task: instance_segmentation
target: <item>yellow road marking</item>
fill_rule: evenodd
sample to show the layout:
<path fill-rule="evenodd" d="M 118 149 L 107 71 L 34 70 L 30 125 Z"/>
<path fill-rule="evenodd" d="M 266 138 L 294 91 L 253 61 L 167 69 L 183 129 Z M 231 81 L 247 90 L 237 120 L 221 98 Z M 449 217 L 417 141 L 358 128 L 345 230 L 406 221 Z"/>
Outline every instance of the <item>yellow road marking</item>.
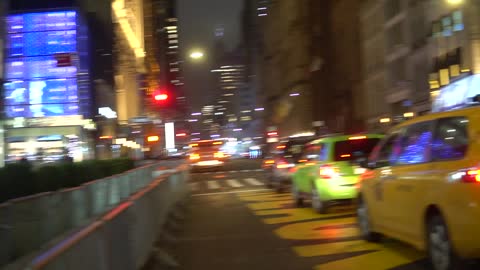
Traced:
<path fill-rule="evenodd" d="M 284 200 L 291 199 L 291 195 L 287 194 L 255 194 L 257 195 L 249 196 L 239 196 L 240 200 L 242 200 L 248 202 L 262 202 L 280 200 Z"/>
<path fill-rule="evenodd" d="M 394 244 L 390 246 L 380 246 L 381 250 L 365 254 L 331 262 L 315 266 L 314 270 L 347 270 L 358 269 L 381 270 L 389 269 L 411 263 L 422 258 L 423 254 L 413 248 L 398 244 Z M 318 248 L 328 249 L 328 246 Z M 371 247 L 367 244 L 365 244 L 367 248 Z M 347 241 L 344 245 L 348 245 Z M 350 252 L 346 250 L 343 252 Z"/>
<path fill-rule="evenodd" d="M 239 199 L 248 202 L 247 206 L 258 216 L 265 216 L 262 221 L 267 224 L 277 224 L 304 221 L 299 223 L 285 225 L 275 230 L 275 234 L 283 239 L 292 240 L 340 240 L 336 242 L 322 244 L 307 245 L 292 247 L 296 254 L 301 257 L 329 256 L 363 251 L 368 253 L 360 255 L 354 255 L 350 257 L 322 264 L 315 266 L 314 270 L 349 270 L 358 269 L 381 270 L 389 269 L 411 263 L 424 257 L 423 253 L 407 245 L 394 241 L 383 242 L 378 244 L 357 240 L 343 241 L 360 235 L 357 228 L 351 225 L 356 223 L 356 217 L 342 217 L 348 214 L 353 214 L 352 208 L 340 209 L 333 213 L 322 215 L 318 214 L 310 208 L 293 208 L 281 209 L 286 204 L 293 203 L 289 194 L 277 194 L 273 192 L 264 192 L 266 193 L 246 194 L 238 195 Z M 312 220 L 320 218 L 326 218 L 321 220 Z M 276 215 L 280 217 L 267 217 Z"/>
<path fill-rule="evenodd" d="M 381 248 L 380 244 L 371 243 L 361 240 L 354 240 L 356 241 L 335 242 L 331 243 L 310 245 L 292 247 L 298 256 L 305 257 L 323 256 L 335 254 L 364 251 L 371 250 L 375 250 Z"/>
<path fill-rule="evenodd" d="M 354 227 L 334 228 L 329 226 L 347 225 L 355 224 L 355 218 L 351 217 L 350 218 L 330 219 L 298 223 L 283 226 L 275 231 L 278 236 L 284 239 L 295 240 L 307 240 L 330 239 L 340 239 L 344 238 L 349 237 L 359 236 L 358 228 Z"/>
<path fill-rule="evenodd" d="M 274 209 L 283 208 L 285 204 L 286 205 L 290 205 L 294 202 L 291 200 L 279 200 L 277 201 L 273 201 L 265 202 L 251 203 L 246 205 L 250 208 L 250 209 L 255 211 L 255 210 Z"/>
<path fill-rule="evenodd" d="M 319 215 L 315 213 L 313 209 L 307 208 L 291 208 L 287 209 L 263 210 L 254 212 L 257 216 L 280 215 L 285 215 L 281 217 L 264 218 L 263 221 L 266 224 L 276 224 L 292 222 L 322 218 L 332 218 L 345 215 L 345 213 L 339 214 L 331 214 Z M 332 220 L 327 221 L 332 223 Z"/>
<path fill-rule="evenodd" d="M 271 191 L 271 189 L 267 189 L 267 190 L 261 193 L 260 193 L 253 195 L 240 195 L 238 196 L 241 200 L 244 197 L 256 196 L 265 195 L 278 195 L 280 194 Z"/>

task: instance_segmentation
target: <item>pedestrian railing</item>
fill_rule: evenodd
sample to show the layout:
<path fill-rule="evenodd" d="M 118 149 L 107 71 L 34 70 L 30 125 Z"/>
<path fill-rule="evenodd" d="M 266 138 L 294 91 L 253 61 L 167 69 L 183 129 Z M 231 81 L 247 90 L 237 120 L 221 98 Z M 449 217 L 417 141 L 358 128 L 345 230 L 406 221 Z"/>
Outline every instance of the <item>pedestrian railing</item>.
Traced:
<path fill-rule="evenodd" d="M 158 163 L 117 175 L 87 183 L 77 188 L 45 193 L 13 200 L 0 205 L 0 268 L 11 269 L 138 269 L 146 260 L 153 247 L 153 243 L 169 212 L 187 193 L 188 166 L 183 165 L 159 175 L 157 171 Z"/>

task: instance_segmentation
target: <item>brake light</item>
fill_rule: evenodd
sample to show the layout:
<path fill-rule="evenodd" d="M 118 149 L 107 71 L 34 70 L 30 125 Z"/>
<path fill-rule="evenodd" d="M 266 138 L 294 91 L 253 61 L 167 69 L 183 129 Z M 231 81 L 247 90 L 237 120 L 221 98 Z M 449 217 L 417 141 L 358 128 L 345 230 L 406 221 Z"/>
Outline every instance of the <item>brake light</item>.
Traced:
<path fill-rule="evenodd" d="M 343 158 L 347 158 L 351 157 L 351 154 L 344 154 L 339 157 Z"/>
<path fill-rule="evenodd" d="M 353 136 L 355 137 L 350 137 L 347 139 L 352 140 L 360 140 L 368 138 L 365 136 Z"/>
<path fill-rule="evenodd" d="M 292 164 L 282 163 L 277 165 L 277 169 L 284 169 L 294 167 L 294 165 Z"/>
<path fill-rule="evenodd" d="M 189 159 L 192 160 L 196 160 L 200 159 L 200 155 L 198 154 L 193 153 L 195 154 L 190 154 Z"/>
<path fill-rule="evenodd" d="M 319 168 L 319 176 L 322 178 L 330 179 L 338 176 L 338 168 L 334 167 L 330 165 L 324 165 Z"/>
<path fill-rule="evenodd" d="M 461 170 L 456 172 L 449 175 L 449 181 L 452 182 L 457 182 L 459 181 L 467 183 L 480 183 L 480 170 L 478 169 L 469 169 L 465 170 Z"/>
<path fill-rule="evenodd" d="M 225 156 L 223 152 L 216 152 L 215 154 L 214 152 L 214 157 L 217 158 L 224 158 Z"/>
<path fill-rule="evenodd" d="M 268 164 L 274 164 L 275 163 L 274 160 L 267 160 L 263 163 Z"/>
<path fill-rule="evenodd" d="M 277 149 L 284 149 L 287 147 L 284 145 L 280 145 L 275 148 Z"/>

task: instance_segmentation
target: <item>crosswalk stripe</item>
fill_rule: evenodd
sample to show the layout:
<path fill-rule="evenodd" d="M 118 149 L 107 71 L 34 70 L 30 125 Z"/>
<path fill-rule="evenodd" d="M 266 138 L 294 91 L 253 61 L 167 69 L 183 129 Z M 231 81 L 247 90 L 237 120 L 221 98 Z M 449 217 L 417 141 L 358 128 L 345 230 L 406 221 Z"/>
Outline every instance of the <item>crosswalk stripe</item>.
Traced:
<path fill-rule="evenodd" d="M 244 180 L 244 181 L 252 185 L 263 185 L 263 183 L 254 178 L 247 178 L 245 179 Z"/>
<path fill-rule="evenodd" d="M 220 187 L 220 186 L 217 181 L 208 181 L 207 184 L 208 188 L 211 189 L 219 189 Z"/>
<path fill-rule="evenodd" d="M 190 191 L 197 191 L 199 187 L 199 184 L 197 183 L 188 183 L 189 188 L 190 186 Z"/>
<path fill-rule="evenodd" d="M 196 183 L 189 183 L 189 187 L 191 191 L 197 191 L 199 188 L 199 183 L 195 182 Z"/>
<path fill-rule="evenodd" d="M 227 184 L 234 188 L 241 187 L 244 185 L 242 184 L 236 180 L 234 179 L 228 179 L 230 180 L 226 180 Z"/>

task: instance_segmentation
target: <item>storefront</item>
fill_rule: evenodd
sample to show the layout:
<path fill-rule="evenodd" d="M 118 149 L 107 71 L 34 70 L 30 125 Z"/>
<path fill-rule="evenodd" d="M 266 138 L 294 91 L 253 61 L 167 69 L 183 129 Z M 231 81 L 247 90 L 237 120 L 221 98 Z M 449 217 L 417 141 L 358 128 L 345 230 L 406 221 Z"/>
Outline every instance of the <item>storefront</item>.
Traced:
<path fill-rule="evenodd" d="M 37 118 L 33 119 L 17 118 L 6 122 L 5 138 L 5 146 L 6 152 L 5 158 L 7 163 L 16 161 L 22 158 L 27 158 L 28 160 L 42 162 L 51 162 L 59 160 L 68 155 L 75 161 L 81 161 L 85 159 L 90 159 L 94 157 L 93 136 L 92 131 L 96 127 L 91 120 L 85 120 L 80 117 L 62 117 L 62 119 L 52 118 Z"/>

